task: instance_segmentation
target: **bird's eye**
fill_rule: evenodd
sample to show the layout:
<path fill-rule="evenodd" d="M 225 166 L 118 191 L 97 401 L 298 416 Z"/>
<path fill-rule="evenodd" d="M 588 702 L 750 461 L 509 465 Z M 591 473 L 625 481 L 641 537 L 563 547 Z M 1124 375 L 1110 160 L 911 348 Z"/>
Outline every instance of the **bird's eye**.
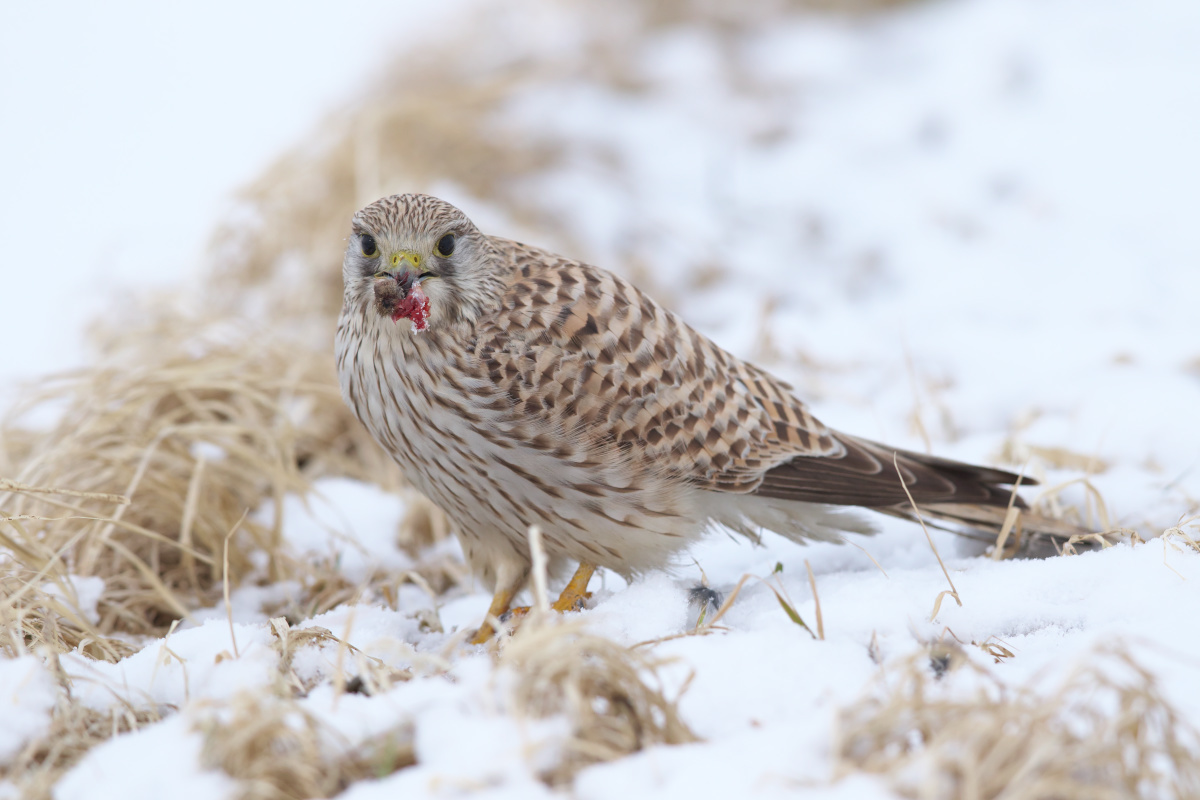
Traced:
<path fill-rule="evenodd" d="M 456 238 L 454 234 L 448 233 L 439 240 L 436 247 L 437 254 L 444 257 L 447 257 L 453 254 L 455 248 Z"/>
<path fill-rule="evenodd" d="M 363 255 L 369 257 L 374 257 L 377 253 L 377 244 L 375 238 L 369 234 L 363 234 L 360 239 L 360 244 Z"/>

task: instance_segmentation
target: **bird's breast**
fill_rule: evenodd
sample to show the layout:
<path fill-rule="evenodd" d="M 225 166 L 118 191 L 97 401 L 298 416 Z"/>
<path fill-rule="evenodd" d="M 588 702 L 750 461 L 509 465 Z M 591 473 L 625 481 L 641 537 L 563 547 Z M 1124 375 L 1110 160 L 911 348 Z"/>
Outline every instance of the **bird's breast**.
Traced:
<path fill-rule="evenodd" d="M 438 338 L 434 328 L 420 338 L 387 336 L 378 326 L 342 322 L 338 336 L 338 373 L 346 401 L 373 436 L 401 467 L 407 480 L 447 512 L 459 530 L 503 537 L 524 555 L 528 528 L 536 524 L 546 532 L 548 548 L 561 554 L 616 568 L 662 563 L 697 530 L 699 522 L 689 507 L 684 486 L 641 470 L 630 460 L 614 459 L 608 449 L 600 451 L 585 437 L 573 436 L 544 419 L 533 416 L 473 368 L 474 358 L 464 349 Z"/>

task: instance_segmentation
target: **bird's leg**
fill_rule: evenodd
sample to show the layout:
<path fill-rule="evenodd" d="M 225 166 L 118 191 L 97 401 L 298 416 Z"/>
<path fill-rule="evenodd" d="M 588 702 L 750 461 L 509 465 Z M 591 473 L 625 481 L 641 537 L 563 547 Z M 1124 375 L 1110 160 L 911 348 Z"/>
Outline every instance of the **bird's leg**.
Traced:
<path fill-rule="evenodd" d="M 494 596 L 485 621 L 471 642 L 473 644 L 483 644 L 494 635 L 495 630 L 491 622 L 492 618 L 505 621 L 519 619 L 531 612 L 528 606 L 509 608 L 512 600 L 519 588 L 498 588 Z M 595 565 L 580 563 L 578 568 L 551 608 L 557 612 L 580 611 L 583 606 L 583 601 L 592 595 L 587 590 L 587 586 L 595 571 Z"/>
<path fill-rule="evenodd" d="M 591 593 L 586 591 L 589 582 L 596 568 L 592 565 L 581 562 L 576 572 L 561 593 L 557 601 L 550 605 L 552 610 L 561 613 L 577 611 L 582 610 L 584 600 L 591 597 Z M 504 619 L 506 620 L 523 617 L 530 612 L 530 608 L 526 606 L 511 608 Z"/>
<path fill-rule="evenodd" d="M 587 563 L 581 562 L 577 570 L 560 595 L 557 601 L 552 605 L 552 609 L 559 612 L 577 611 L 582 609 L 583 601 L 591 595 L 586 589 L 595 570 L 595 566 Z"/>
<path fill-rule="evenodd" d="M 492 623 L 493 619 L 499 619 L 509 611 L 511 603 L 520 587 L 498 585 L 484 621 L 476 634 L 471 640 L 471 644 L 482 644 L 488 641 L 495 632 Z"/>

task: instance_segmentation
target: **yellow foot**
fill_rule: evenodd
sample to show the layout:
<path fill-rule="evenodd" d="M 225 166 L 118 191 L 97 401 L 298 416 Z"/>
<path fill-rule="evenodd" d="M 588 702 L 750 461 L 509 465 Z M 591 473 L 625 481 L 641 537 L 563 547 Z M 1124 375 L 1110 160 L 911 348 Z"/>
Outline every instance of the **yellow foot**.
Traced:
<path fill-rule="evenodd" d="M 511 602 L 516 593 L 516 589 L 497 589 L 484 622 L 471 640 L 471 644 L 484 644 L 492 637 L 495 631 L 491 623 L 491 619 L 501 619 L 508 613 Z"/>
<path fill-rule="evenodd" d="M 502 627 L 506 626 L 512 629 L 523 618 L 528 615 L 531 609 L 529 606 L 519 606 L 504 611 L 496 618 Z M 490 621 L 494 615 L 489 614 L 488 620 L 482 625 L 474 637 L 470 640 L 470 644 L 483 644 L 490 640 L 496 631 Z"/>
<path fill-rule="evenodd" d="M 471 640 L 471 644 L 484 644 L 496 633 L 491 622 L 493 618 L 502 622 L 517 621 L 531 612 L 528 606 L 508 608 L 515 592 L 498 591 L 494 597 L 485 621 L 476 634 Z M 581 611 L 585 600 L 591 597 L 591 593 L 587 591 L 587 586 L 596 569 L 593 565 L 582 563 L 551 608 L 558 613 Z"/>
<path fill-rule="evenodd" d="M 585 599 L 591 598 L 591 593 L 587 591 L 587 586 L 595 570 L 595 566 L 584 563 L 580 563 L 579 567 L 567 585 L 563 590 L 556 602 L 552 604 L 552 609 L 561 613 L 565 612 L 582 610 Z"/>
<path fill-rule="evenodd" d="M 490 622 L 485 621 L 478 630 L 474 637 L 470 640 L 470 644 L 475 645 L 485 644 L 492 637 L 495 632 Z"/>
<path fill-rule="evenodd" d="M 474 637 L 470 640 L 470 644 L 475 645 L 479 645 L 484 644 L 491 639 L 495 631 L 492 625 L 489 621 L 485 621 L 478 630 Z"/>

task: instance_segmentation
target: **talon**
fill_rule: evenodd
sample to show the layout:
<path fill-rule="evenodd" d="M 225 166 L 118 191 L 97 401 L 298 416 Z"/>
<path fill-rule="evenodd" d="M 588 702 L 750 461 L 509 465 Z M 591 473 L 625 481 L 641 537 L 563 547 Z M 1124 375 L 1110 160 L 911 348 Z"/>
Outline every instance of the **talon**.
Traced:
<path fill-rule="evenodd" d="M 484 622 L 470 641 L 473 645 L 485 644 L 494 634 L 495 630 L 490 621 L 492 619 L 503 619 L 508 615 L 511 603 L 519 587 L 498 588 L 495 593 Z"/>
<path fill-rule="evenodd" d="M 521 606 L 512 608 L 499 617 L 500 622 L 508 624 L 511 621 L 516 622 L 528 615 L 531 609 L 529 606 Z"/>
<path fill-rule="evenodd" d="M 477 645 L 485 643 L 497 632 L 489 620 L 494 618 L 501 623 L 518 622 L 530 612 L 530 607 L 526 606 L 512 608 L 508 607 L 517 591 L 497 590 L 484 622 L 469 643 Z M 582 611 L 586 600 L 591 598 L 592 594 L 587 591 L 587 586 L 596 569 L 593 565 L 582 563 L 551 608 L 558 613 Z"/>
<path fill-rule="evenodd" d="M 587 591 L 587 586 L 595 570 L 595 566 L 581 562 L 579 567 L 565 588 L 556 602 L 552 605 L 552 609 L 560 613 L 581 611 L 584 607 L 584 601 L 591 598 L 591 593 Z"/>

